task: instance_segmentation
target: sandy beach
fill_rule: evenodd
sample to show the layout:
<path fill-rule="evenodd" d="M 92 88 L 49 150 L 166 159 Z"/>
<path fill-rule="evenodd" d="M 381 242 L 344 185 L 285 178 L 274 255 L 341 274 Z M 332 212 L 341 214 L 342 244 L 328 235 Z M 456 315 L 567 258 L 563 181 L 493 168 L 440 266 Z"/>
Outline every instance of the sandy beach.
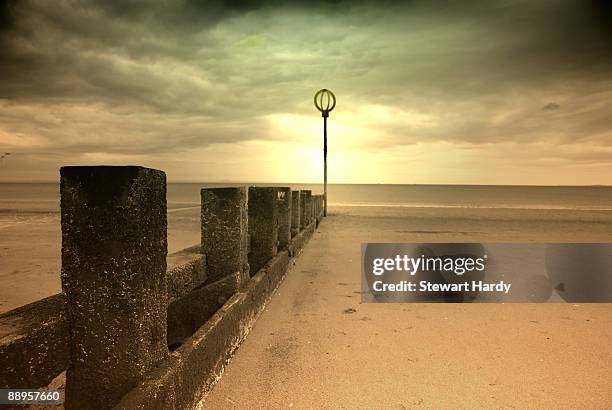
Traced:
<path fill-rule="evenodd" d="M 440 240 L 449 241 L 611 241 L 612 221 L 610 214 L 591 214 L 580 223 L 570 215 L 528 212 L 520 217 L 532 221 L 527 223 L 512 219 L 508 214 L 476 218 L 467 214 L 451 216 L 415 209 L 382 215 L 371 208 L 333 208 L 258 320 L 249 336 L 236 353 L 221 379 L 204 402 L 204 408 L 475 408 L 607 408 L 611 406 L 612 388 L 612 304 L 360 304 L 360 243 L 367 241 L 403 242 Z"/>
<path fill-rule="evenodd" d="M 594 210 L 469 208 L 350 206 L 335 206 L 330 209 L 335 215 L 334 219 L 343 230 L 337 233 L 341 237 L 346 229 L 357 223 L 361 228 L 349 242 L 357 249 L 362 242 L 562 242 L 612 242 L 612 211 Z M 60 292 L 61 237 L 59 212 L 26 212 L 10 218 L 6 215 L 0 233 L 0 313 L 17 307 Z M 189 203 L 177 203 L 169 206 L 168 221 L 168 232 L 169 254 L 198 243 L 200 239 L 200 222 L 199 207 Z"/>
<path fill-rule="evenodd" d="M 362 242 L 612 242 L 612 212 L 607 210 L 493 209 L 434 207 L 331 206 L 330 213 L 283 282 L 221 378 L 204 403 L 204 408 L 397 408 L 430 407 L 606 408 L 612 405 L 612 345 L 612 304 L 361 304 L 360 255 Z M 59 213 L 42 213 L 3 227 L 1 241 L 0 308 L 5 311 L 60 291 L 60 244 Z M 169 252 L 173 252 L 199 242 L 199 207 L 175 205 L 168 213 Z"/>

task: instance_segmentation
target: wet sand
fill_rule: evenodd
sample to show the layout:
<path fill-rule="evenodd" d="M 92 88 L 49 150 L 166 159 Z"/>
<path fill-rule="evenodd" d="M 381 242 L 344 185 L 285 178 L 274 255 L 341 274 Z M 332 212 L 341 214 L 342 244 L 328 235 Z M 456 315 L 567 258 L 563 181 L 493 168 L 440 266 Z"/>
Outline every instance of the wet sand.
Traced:
<path fill-rule="evenodd" d="M 476 214 L 465 211 L 460 215 L 414 209 L 389 212 L 364 208 L 333 208 L 256 323 L 251 333 L 236 353 L 220 381 L 203 403 L 203 408 L 471 408 L 475 407 L 558 408 L 610 408 L 612 404 L 612 304 L 360 304 L 360 243 L 365 242 L 469 241 L 488 242 L 514 241 L 587 242 L 612 240 L 612 218 L 610 213 L 580 214 L 524 211 Z"/>
<path fill-rule="evenodd" d="M 7 311 L 57 293 L 61 291 L 60 273 L 61 265 L 61 238 L 60 217 L 58 212 L 46 212 L 30 213 L 24 212 L 16 216 L 9 217 L 5 215 L 0 228 L 0 313 Z M 179 204 L 169 210 L 168 217 L 168 253 L 175 252 L 198 243 L 200 239 L 200 206 L 189 206 Z"/>

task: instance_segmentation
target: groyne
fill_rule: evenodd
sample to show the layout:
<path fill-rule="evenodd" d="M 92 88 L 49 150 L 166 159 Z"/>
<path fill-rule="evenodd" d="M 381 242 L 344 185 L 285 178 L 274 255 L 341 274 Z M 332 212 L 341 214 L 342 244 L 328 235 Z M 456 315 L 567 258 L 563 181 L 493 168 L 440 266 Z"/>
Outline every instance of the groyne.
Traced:
<path fill-rule="evenodd" d="M 247 335 L 259 313 L 323 218 L 323 197 L 307 191 L 293 191 L 288 187 L 247 187 L 205 188 L 201 190 L 201 244 L 167 256 L 166 176 L 162 171 L 140 167 L 89 166 L 61 168 L 62 293 L 0 315 L 0 363 L 4 370 L 0 376 L 0 388 L 43 388 L 66 370 L 66 408 L 191 408 L 214 386 L 233 352 Z"/>

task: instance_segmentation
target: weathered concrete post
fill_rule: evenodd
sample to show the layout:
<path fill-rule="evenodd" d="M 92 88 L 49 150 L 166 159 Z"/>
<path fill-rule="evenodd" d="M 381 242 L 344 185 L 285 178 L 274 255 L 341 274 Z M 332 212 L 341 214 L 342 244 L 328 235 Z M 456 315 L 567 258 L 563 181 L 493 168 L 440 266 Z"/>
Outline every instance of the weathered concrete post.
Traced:
<path fill-rule="evenodd" d="M 308 223 L 310 224 L 312 221 L 313 208 L 312 203 L 313 201 L 312 194 L 306 198 L 306 208 L 308 211 Z"/>
<path fill-rule="evenodd" d="M 167 241 L 166 178 L 163 171 L 133 166 L 61 167 L 61 187 L 62 266 L 61 271 L 62 289 L 66 296 L 66 310 L 70 335 L 70 360 L 66 378 L 66 409 L 110 409 L 168 354 L 166 334 L 167 321 L 166 272 Z"/>
<path fill-rule="evenodd" d="M 277 187 L 250 187 L 248 193 L 248 219 L 250 238 L 250 250 L 248 258 L 250 269 L 250 276 L 255 275 L 265 264 L 269 260 L 275 256 L 277 252 L 278 230 L 277 207 Z"/>
<path fill-rule="evenodd" d="M 302 230 L 310 224 L 310 204 L 311 190 L 300 190 L 300 200 L 301 216 L 300 220 L 301 226 Z"/>
<path fill-rule="evenodd" d="M 314 204 L 314 199 L 312 195 L 309 195 L 307 199 L 306 209 L 308 209 L 308 222 L 309 224 L 313 221 L 314 217 L 314 207 L 313 202 Z"/>
<path fill-rule="evenodd" d="M 277 201 L 278 223 L 278 248 L 283 249 L 287 247 L 291 238 L 291 222 L 292 210 L 291 205 L 292 201 L 291 196 L 291 188 L 287 187 L 277 188 Z"/>
<path fill-rule="evenodd" d="M 230 187 L 226 188 L 207 188 L 201 189 L 201 239 L 202 253 L 206 255 L 206 269 L 209 282 L 213 282 L 227 275 L 240 272 L 241 282 L 245 283 L 249 278 L 248 253 L 249 242 L 248 235 L 248 216 L 247 191 L 246 187 Z"/>
<path fill-rule="evenodd" d="M 299 233 L 300 227 L 300 220 L 301 216 L 300 205 L 300 191 L 291 191 L 292 210 L 291 213 L 291 236 L 293 237 Z"/>

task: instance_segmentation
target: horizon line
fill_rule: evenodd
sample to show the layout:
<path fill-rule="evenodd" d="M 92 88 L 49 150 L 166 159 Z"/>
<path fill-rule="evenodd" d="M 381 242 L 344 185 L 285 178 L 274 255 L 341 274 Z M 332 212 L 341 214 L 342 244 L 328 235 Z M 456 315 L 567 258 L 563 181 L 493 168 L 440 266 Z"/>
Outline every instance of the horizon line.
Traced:
<path fill-rule="evenodd" d="M 334 183 L 328 182 L 328 185 L 391 185 L 414 186 L 471 186 L 494 187 L 500 186 L 517 187 L 612 187 L 612 184 L 492 184 L 486 183 L 482 184 L 474 183 L 370 183 L 356 183 L 340 182 Z M 225 180 L 223 181 L 167 181 L 167 184 L 238 184 L 242 185 L 257 184 L 257 185 L 266 184 L 278 186 L 291 185 L 323 185 L 323 182 L 273 182 L 267 181 L 263 182 L 259 181 L 239 181 Z M 59 181 L 41 180 L 39 181 L 0 181 L 0 184 L 59 184 Z"/>

